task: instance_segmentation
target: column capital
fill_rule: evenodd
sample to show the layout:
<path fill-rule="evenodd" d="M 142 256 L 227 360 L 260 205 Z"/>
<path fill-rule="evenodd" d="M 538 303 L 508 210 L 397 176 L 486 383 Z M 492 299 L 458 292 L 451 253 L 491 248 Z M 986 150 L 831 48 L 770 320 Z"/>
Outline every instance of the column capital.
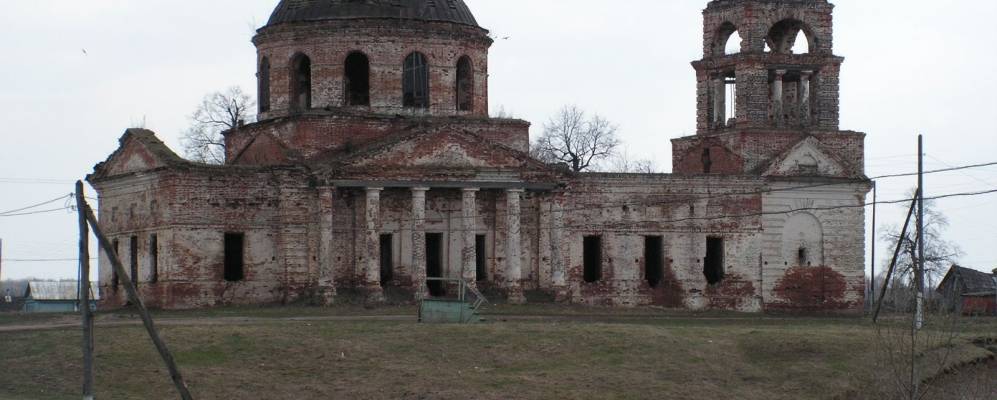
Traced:
<path fill-rule="evenodd" d="M 814 73 L 814 71 L 810 70 L 801 70 L 800 73 L 801 77 L 809 77 L 813 75 Z"/>
<path fill-rule="evenodd" d="M 431 188 L 427 187 L 413 187 L 409 189 L 414 193 L 423 193 L 427 192 L 431 190 Z"/>
<path fill-rule="evenodd" d="M 511 194 L 512 193 L 525 193 L 526 191 L 525 189 L 519 188 L 509 188 L 511 189 L 506 189 L 506 192 Z"/>
<path fill-rule="evenodd" d="M 380 192 L 384 191 L 384 188 L 382 187 L 365 187 L 364 190 L 369 193 L 372 192 Z"/>
<path fill-rule="evenodd" d="M 788 71 L 784 69 L 778 69 L 774 71 L 774 72 L 777 77 L 781 77 L 787 74 Z"/>
<path fill-rule="evenodd" d="M 482 189 L 478 188 L 464 188 L 463 187 L 462 192 L 467 193 L 475 193 L 480 191 Z"/>

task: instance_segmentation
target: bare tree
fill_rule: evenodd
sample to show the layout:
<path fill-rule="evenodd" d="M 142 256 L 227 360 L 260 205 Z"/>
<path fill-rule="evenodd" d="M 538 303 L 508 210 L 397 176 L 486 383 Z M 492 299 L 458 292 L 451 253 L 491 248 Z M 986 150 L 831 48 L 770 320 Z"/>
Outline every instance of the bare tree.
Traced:
<path fill-rule="evenodd" d="M 225 150 L 222 132 L 232 129 L 249 120 L 251 111 L 255 106 L 255 101 L 239 87 L 232 87 L 222 92 L 217 92 L 206 95 L 194 113 L 190 116 L 191 126 L 182 134 L 181 141 L 186 157 L 192 160 L 212 164 L 222 164 L 225 160 Z"/>
<path fill-rule="evenodd" d="M 924 258 L 926 283 L 929 284 L 941 278 L 962 254 L 961 250 L 953 243 L 944 239 L 944 232 L 949 226 L 948 219 L 935 206 L 934 200 L 925 200 L 924 205 Z M 905 237 L 900 237 L 900 229 L 895 226 L 886 228 L 882 237 L 887 243 L 887 249 L 896 249 L 897 243 L 901 243 L 901 251 L 897 260 L 895 274 L 898 279 L 904 279 L 912 283 L 918 259 L 916 229 L 909 229 Z M 917 217 L 916 212 L 910 226 L 917 226 Z M 891 260 L 884 260 L 887 269 Z M 916 191 L 911 191 L 910 197 L 914 197 Z M 903 207 L 909 207 L 904 203 Z"/>
<path fill-rule="evenodd" d="M 615 152 L 620 143 L 616 136 L 618 127 L 599 115 L 594 115 L 588 119 L 585 112 L 576 106 L 566 106 L 544 126 L 544 132 L 531 147 L 531 154 L 540 160 L 551 163 L 558 162 L 567 164 L 572 171 L 579 172 L 591 169 L 598 163 L 609 159 Z"/>
<path fill-rule="evenodd" d="M 659 173 L 660 171 L 656 162 L 651 159 L 638 159 L 633 157 L 626 149 L 617 153 L 612 159 L 611 172 L 650 174 Z"/>

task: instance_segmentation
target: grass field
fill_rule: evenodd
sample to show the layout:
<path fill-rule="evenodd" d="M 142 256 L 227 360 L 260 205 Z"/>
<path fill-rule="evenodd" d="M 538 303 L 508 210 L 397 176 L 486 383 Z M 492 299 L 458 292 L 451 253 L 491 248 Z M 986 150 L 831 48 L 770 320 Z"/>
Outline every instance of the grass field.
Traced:
<path fill-rule="evenodd" d="M 415 310 L 405 307 L 387 310 L 299 308 L 259 309 L 226 309 L 157 315 L 164 338 L 174 352 L 196 399 L 593 399 L 779 399 L 882 398 L 873 389 L 882 388 L 876 331 L 866 322 L 856 319 L 780 318 L 718 314 L 665 313 L 652 310 L 615 311 L 583 308 L 507 307 L 496 309 L 490 323 L 461 326 L 421 325 L 409 320 L 367 320 L 354 316 L 406 314 Z M 77 328 L 0 332 L 0 399 L 61 399 L 77 397 L 80 383 L 80 335 Z M 176 399 L 165 370 L 141 326 L 108 326 L 110 321 L 131 320 L 121 314 L 103 315 L 98 323 L 96 350 L 98 399 Z M 997 333 L 997 320 L 967 324 L 964 335 L 955 342 L 950 363 L 959 363 L 991 354 L 969 340 Z M 0 325 L 41 324 L 61 320 L 35 317 L 27 323 L 11 316 L 0 318 Z M 233 317 L 233 324 L 201 325 L 197 322 Z"/>

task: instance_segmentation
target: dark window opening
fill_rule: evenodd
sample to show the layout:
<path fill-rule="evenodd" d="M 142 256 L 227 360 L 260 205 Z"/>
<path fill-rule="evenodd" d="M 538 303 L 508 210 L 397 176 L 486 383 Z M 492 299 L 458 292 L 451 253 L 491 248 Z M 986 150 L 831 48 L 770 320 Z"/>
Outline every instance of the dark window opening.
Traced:
<path fill-rule="evenodd" d="M 798 249 L 797 259 L 798 257 L 798 265 L 800 266 L 809 265 L 809 258 L 807 250 L 804 246 Z"/>
<path fill-rule="evenodd" d="M 149 254 L 150 270 L 150 274 L 149 283 L 157 283 L 159 271 L 158 270 L 158 235 L 152 234 L 149 239 Z"/>
<path fill-rule="evenodd" d="M 268 58 L 264 57 L 261 61 L 258 78 L 258 94 L 259 112 L 268 112 L 270 109 L 270 63 Z"/>
<path fill-rule="evenodd" d="M 311 63 L 309 58 L 305 55 L 299 54 L 292 59 L 291 66 L 291 109 L 297 111 L 306 110 L 311 108 L 312 77 L 311 74 Z"/>
<path fill-rule="evenodd" d="M 704 174 L 710 174 L 712 169 L 712 165 L 711 152 L 709 148 L 705 148 L 702 155 L 703 171 Z"/>
<path fill-rule="evenodd" d="M 476 280 L 479 282 L 483 282 L 488 280 L 488 273 L 486 251 L 486 235 L 476 235 L 475 239 L 476 257 Z"/>
<path fill-rule="evenodd" d="M 655 288 L 662 282 L 664 271 L 663 237 L 659 236 L 649 236 L 645 238 L 645 249 L 644 253 L 645 269 L 645 277 L 650 287 Z"/>
<path fill-rule="evenodd" d="M 707 246 L 706 257 L 704 260 L 704 274 L 709 284 L 714 285 L 721 282 L 725 278 L 724 257 L 724 240 L 721 238 L 711 238 L 707 238 Z"/>
<path fill-rule="evenodd" d="M 599 236 L 589 236 L 583 238 L 583 277 L 585 282 L 590 283 L 597 282 L 602 279 L 602 238 Z"/>
<path fill-rule="evenodd" d="M 383 287 L 394 279 L 393 235 L 389 234 L 380 235 L 380 282 Z"/>
<path fill-rule="evenodd" d="M 117 269 L 113 267 L 113 263 L 112 261 L 111 272 L 111 284 L 113 289 L 117 290 L 120 284 Z M 113 253 L 109 256 L 117 259 L 120 263 L 119 253 L 120 255 L 120 242 L 117 238 L 113 242 Z"/>
<path fill-rule="evenodd" d="M 422 108 L 424 109 L 429 107 L 429 71 L 426 58 L 422 53 L 415 52 L 406 57 L 404 64 L 403 75 L 403 106 L 409 108 Z"/>
<path fill-rule="evenodd" d="M 456 98 L 458 111 L 471 111 L 473 108 L 473 68 L 469 57 L 465 56 L 460 58 L 457 65 L 456 84 Z"/>
<path fill-rule="evenodd" d="M 138 287 L 139 279 L 138 252 L 138 240 L 137 236 L 130 236 L 130 278 L 133 286 Z"/>
<path fill-rule="evenodd" d="M 368 58 L 363 54 L 359 52 L 353 52 L 346 58 L 345 65 L 345 82 L 346 104 L 349 106 L 368 106 L 370 103 L 370 67 Z"/>
<path fill-rule="evenodd" d="M 231 282 L 243 281 L 244 277 L 244 263 L 245 241 L 245 235 L 241 233 L 226 233 L 224 237 L 224 280 Z"/>
<path fill-rule="evenodd" d="M 443 278 L 443 235 L 438 233 L 426 233 L 426 274 L 427 278 Z M 445 296 L 446 292 L 444 282 L 436 281 L 428 281 L 427 285 L 431 296 L 436 297 Z"/>

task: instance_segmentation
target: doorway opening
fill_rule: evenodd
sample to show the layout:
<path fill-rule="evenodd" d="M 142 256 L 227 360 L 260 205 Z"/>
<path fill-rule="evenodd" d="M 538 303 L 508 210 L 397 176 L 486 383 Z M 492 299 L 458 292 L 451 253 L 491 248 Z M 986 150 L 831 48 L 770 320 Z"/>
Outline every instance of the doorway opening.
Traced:
<path fill-rule="evenodd" d="M 443 278 L 443 234 L 437 233 L 426 233 L 426 274 L 427 278 Z M 443 282 L 437 281 L 428 281 L 427 284 L 430 295 L 434 297 L 441 297 L 446 295 L 446 288 Z"/>
<path fill-rule="evenodd" d="M 475 239 L 476 257 L 476 282 L 486 282 L 488 279 L 488 271 L 486 249 L 486 235 L 476 235 Z"/>
<path fill-rule="evenodd" d="M 384 286 L 391 282 L 394 278 L 393 274 L 394 270 L 393 243 L 393 235 L 389 234 L 382 234 L 380 237 L 380 282 L 382 286 Z"/>

